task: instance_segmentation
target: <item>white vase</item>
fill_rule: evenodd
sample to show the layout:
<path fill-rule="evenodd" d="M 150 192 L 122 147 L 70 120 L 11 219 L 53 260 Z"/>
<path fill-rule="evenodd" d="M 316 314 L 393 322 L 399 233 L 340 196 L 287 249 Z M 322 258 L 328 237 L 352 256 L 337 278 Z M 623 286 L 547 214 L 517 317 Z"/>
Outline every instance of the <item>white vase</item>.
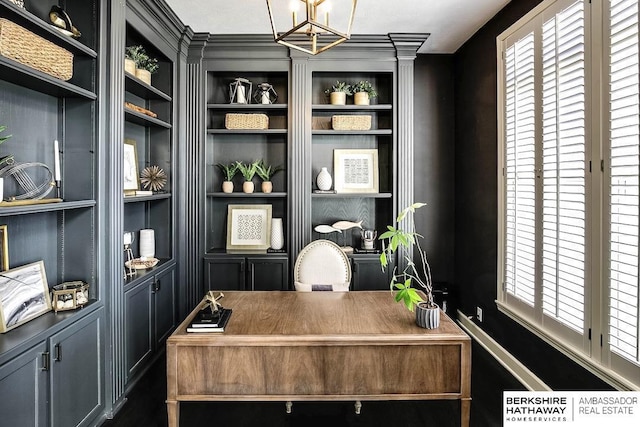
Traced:
<path fill-rule="evenodd" d="M 155 244 L 154 229 L 140 229 L 139 252 L 141 257 L 153 258 L 155 255 Z"/>
<path fill-rule="evenodd" d="M 283 222 L 282 218 L 272 218 L 271 231 L 271 248 L 275 250 L 281 250 L 284 246 L 284 237 Z"/>
<path fill-rule="evenodd" d="M 319 190 L 326 191 L 330 190 L 332 185 L 332 178 L 326 167 L 322 167 L 320 172 L 316 178 L 316 183 Z"/>

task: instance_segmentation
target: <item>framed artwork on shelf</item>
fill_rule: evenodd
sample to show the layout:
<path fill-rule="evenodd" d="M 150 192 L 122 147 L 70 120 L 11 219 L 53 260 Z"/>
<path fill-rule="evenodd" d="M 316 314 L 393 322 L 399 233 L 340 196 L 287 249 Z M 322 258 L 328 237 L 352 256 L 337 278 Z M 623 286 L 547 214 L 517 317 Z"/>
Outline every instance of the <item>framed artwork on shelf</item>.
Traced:
<path fill-rule="evenodd" d="M 50 301 L 49 290 L 43 261 L 38 261 L 0 273 L 0 332 L 4 333 L 45 313 L 51 311 L 52 307 Z"/>
<path fill-rule="evenodd" d="M 123 187 L 125 192 L 139 190 L 139 177 L 137 153 L 136 145 L 136 141 L 131 139 L 125 139 L 123 151 L 124 155 L 123 162 L 123 173 L 124 185 Z"/>
<path fill-rule="evenodd" d="M 334 188 L 337 193 L 379 193 L 378 149 L 334 149 Z"/>
<path fill-rule="evenodd" d="M 272 216 L 272 205 L 257 205 L 228 205 L 227 230 L 227 238 L 226 247 L 227 251 L 234 251 L 238 252 L 247 251 L 266 251 L 270 246 L 270 231 Z"/>
<path fill-rule="evenodd" d="M 9 268 L 8 239 L 8 230 L 7 225 L 1 225 L 0 228 L 0 271 L 7 271 Z"/>

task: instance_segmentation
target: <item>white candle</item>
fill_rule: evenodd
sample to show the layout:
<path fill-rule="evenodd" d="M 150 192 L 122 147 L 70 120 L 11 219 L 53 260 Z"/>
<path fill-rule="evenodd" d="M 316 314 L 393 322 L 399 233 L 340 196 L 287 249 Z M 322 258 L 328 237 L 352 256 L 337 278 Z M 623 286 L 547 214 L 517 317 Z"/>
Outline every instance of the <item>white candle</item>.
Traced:
<path fill-rule="evenodd" d="M 59 153 L 59 149 L 58 140 L 54 140 L 54 173 L 55 181 L 59 181 L 61 180 L 60 175 L 60 166 Z"/>
<path fill-rule="evenodd" d="M 240 85 L 238 85 L 237 88 L 237 93 L 236 102 L 240 104 L 244 104 L 248 102 L 246 102 L 245 91 L 245 87 Z"/>

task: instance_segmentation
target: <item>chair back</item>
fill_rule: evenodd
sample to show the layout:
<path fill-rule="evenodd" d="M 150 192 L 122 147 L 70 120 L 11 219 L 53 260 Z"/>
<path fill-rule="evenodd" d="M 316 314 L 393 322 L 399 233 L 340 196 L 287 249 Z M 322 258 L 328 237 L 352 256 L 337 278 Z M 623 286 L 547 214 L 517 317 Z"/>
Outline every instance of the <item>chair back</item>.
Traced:
<path fill-rule="evenodd" d="M 322 239 L 313 241 L 303 248 L 297 257 L 294 268 L 294 282 L 296 291 L 349 291 L 351 279 L 351 268 L 349 259 L 339 246 L 335 243 L 331 241 Z"/>

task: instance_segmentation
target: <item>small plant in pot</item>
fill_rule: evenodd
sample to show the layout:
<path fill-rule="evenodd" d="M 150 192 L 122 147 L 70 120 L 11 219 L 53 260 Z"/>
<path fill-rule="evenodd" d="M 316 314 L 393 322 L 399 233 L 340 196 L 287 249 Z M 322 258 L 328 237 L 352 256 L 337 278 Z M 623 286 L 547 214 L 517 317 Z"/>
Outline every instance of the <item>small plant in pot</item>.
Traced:
<path fill-rule="evenodd" d="M 268 165 L 262 160 L 258 162 L 256 173 L 263 181 L 261 187 L 263 193 L 271 193 L 273 189 L 272 180 L 273 176 L 277 173 L 285 169 L 281 166 L 275 166 Z"/>
<path fill-rule="evenodd" d="M 416 210 L 426 205 L 425 203 L 414 203 L 401 211 L 396 220 L 396 225 L 387 225 L 387 231 L 380 235 L 379 240 L 382 240 L 382 252 L 380 256 L 380 261 L 383 271 L 388 267 L 393 255 L 399 248 L 414 249 L 419 258 L 419 266 L 410 258 L 406 256 L 406 266 L 400 273 L 395 266 L 390 286 L 391 290 L 396 292 L 394 297 L 396 302 L 402 302 L 408 310 L 416 312 L 416 323 L 422 327 L 432 329 L 439 327 L 440 317 L 440 311 L 438 305 L 434 303 L 431 272 L 426 253 L 420 245 L 420 240 L 424 237 L 417 233 L 413 222 L 410 230 L 400 229 L 400 223 L 410 214 L 415 214 Z"/>
<path fill-rule="evenodd" d="M 221 163 L 215 164 L 221 171 L 223 175 L 222 191 L 225 193 L 232 193 L 234 186 L 232 180 L 238 171 L 238 166 L 235 162 L 228 165 Z"/>
<path fill-rule="evenodd" d="M 142 55 L 137 63 L 136 73 L 136 77 L 148 84 L 151 85 L 151 75 L 157 72 L 159 68 L 158 62 L 156 58 L 152 58 L 148 56 L 144 52 L 144 55 Z"/>
<path fill-rule="evenodd" d="M 370 99 L 377 98 L 377 93 L 369 81 L 360 81 L 353 86 L 354 98 L 354 104 L 359 105 L 370 105 Z"/>
<path fill-rule="evenodd" d="M 344 82 L 336 81 L 331 88 L 325 90 L 325 94 L 330 97 L 330 103 L 333 105 L 346 105 L 346 95 L 352 95 L 352 86 Z"/>
<path fill-rule="evenodd" d="M 125 71 L 135 76 L 137 65 L 143 53 L 144 55 L 144 50 L 143 46 L 139 45 L 135 45 L 131 46 L 127 46 L 125 49 Z"/>
<path fill-rule="evenodd" d="M 243 188 L 243 193 L 254 193 L 254 183 L 251 181 L 257 172 L 259 161 L 255 161 L 251 163 L 245 163 L 238 161 L 236 163 L 239 171 L 242 175 L 244 179 Z"/>

